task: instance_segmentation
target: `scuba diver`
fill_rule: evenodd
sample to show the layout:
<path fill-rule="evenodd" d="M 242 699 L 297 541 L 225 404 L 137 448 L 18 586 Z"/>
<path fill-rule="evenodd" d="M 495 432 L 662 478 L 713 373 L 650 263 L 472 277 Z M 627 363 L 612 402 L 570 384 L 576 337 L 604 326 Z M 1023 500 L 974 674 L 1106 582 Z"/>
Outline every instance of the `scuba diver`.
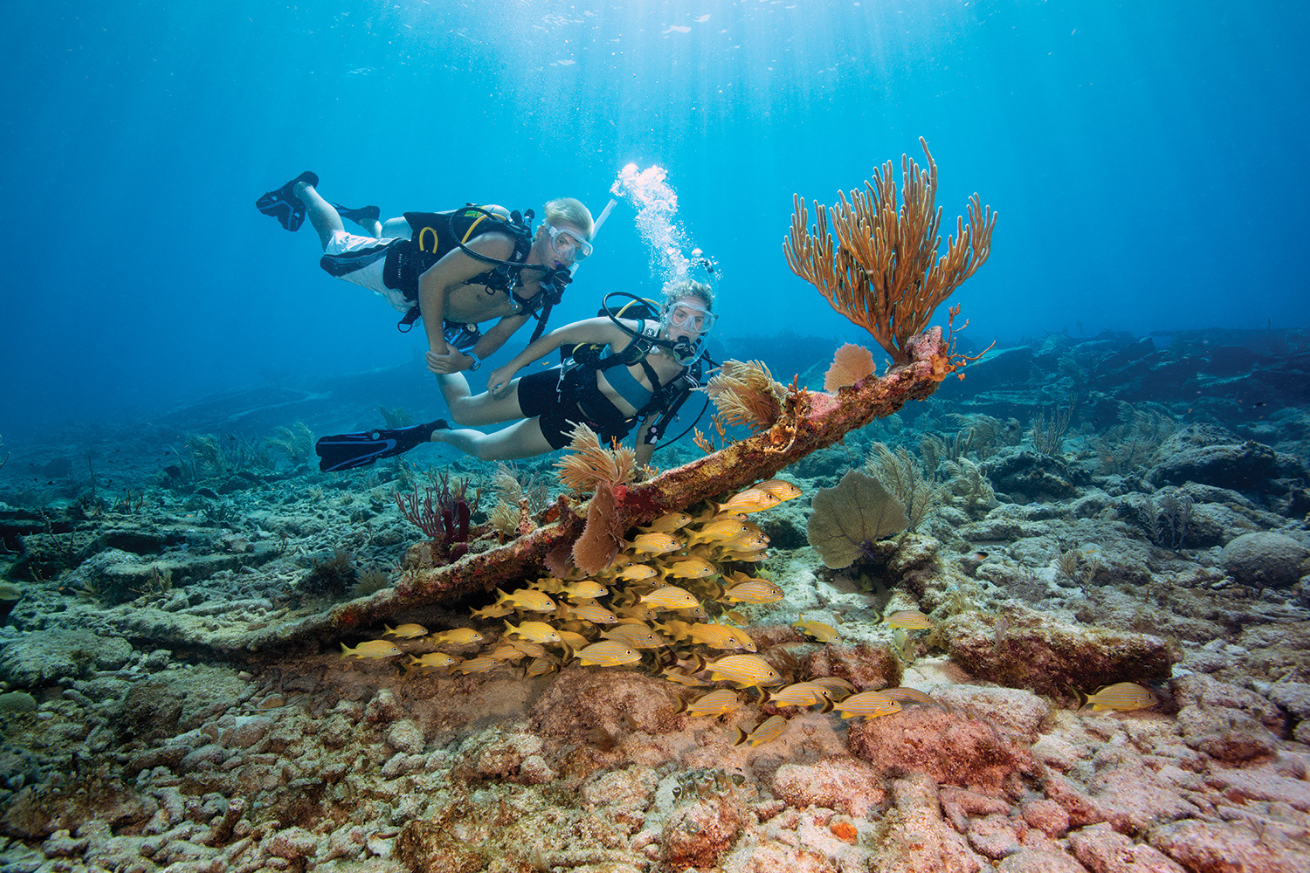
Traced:
<path fill-rule="evenodd" d="M 605 443 L 623 438 L 640 422 L 635 456 L 640 463 L 648 464 L 659 439 L 690 392 L 700 386 L 702 357 L 715 321 L 712 288 L 702 283 L 684 280 L 668 288 L 658 310 L 630 294 L 608 294 L 603 315 L 561 327 L 534 340 L 511 361 L 488 374 L 488 392 L 472 396 L 467 380 L 459 373 L 438 376 L 438 383 L 456 424 L 475 426 L 516 422 L 493 433 L 451 427 L 444 419 L 411 427 L 321 438 L 317 446 L 322 471 L 347 470 L 405 452 L 426 442 L 443 442 L 482 460 L 507 460 L 543 454 L 567 446 L 575 425 L 585 422 Z M 516 378 L 516 372 L 562 348 L 566 357 L 564 365 Z M 607 301 L 618 295 L 633 300 L 624 307 L 611 307 Z"/>
<path fill-rule="evenodd" d="M 543 334 L 552 307 L 560 302 L 574 264 L 590 256 L 594 222 L 586 206 L 573 198 L 559 198 L 545 204 L 545 217 L 533 235 L 531 209 L 522 215 L 499 206 L 474 206 L 438 213 L 410 212 L 382 223 L 376 205 L 353 209 L 328 203 L 317 191 L 318 176 L 309 170 L 255 202 L 260 212 L 274 217 L 289 231 L 298 230 L 306 218 L 318 233 L 324 252 L 319 265 L 329 274 L 375 291 L 405 315 L 397 327 L 406 332 L 421 317 L 429 344 L 426 360 L 429 370 L 439 375 L 475 370 L 530 318 L 538 319 L 532 341 Z M 343 216 L 365 228 L 371 236 L 357 236 L 344 231 Z M 500 319 L 483 334 L 479 323 Z"/>

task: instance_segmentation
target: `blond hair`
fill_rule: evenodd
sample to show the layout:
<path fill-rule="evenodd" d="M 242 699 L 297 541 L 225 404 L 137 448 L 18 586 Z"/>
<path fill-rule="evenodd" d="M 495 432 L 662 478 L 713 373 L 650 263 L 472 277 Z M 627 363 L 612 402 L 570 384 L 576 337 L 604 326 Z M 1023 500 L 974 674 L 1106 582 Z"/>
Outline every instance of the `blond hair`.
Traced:
<path fill-rule="evenodd" d="M 708 311 L 713 311 L 713 304 L 714 294 L 712 288 L 707 284 L 690 280 L 680 280 L 672 283 L 665 287 L 663 309 L 666 314 L 677 301 L 689 297 L 696 297 L 703 301 Z"/>
<path fill-rule="evenodd" d="M 583 203 L 577 199 L 565 197 L 552 200 L 545 204 L 545 210 L 544 220 L 553 226 L 560 222 L 566 222 L 576 227 L 590 241 L 594 231 L 594 223 L 591 213 Z"/>

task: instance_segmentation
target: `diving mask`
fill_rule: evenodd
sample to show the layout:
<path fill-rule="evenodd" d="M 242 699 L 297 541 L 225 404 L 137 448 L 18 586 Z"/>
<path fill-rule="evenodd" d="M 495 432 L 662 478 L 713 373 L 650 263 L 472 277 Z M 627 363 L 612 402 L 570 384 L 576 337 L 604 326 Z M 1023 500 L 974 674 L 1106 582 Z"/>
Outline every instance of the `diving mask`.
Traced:
<path fill-rule="evenodd" d="M 574 231 L 557 228 L 543 221 L 541 225 L 551 236 L 551 247 L 556 254 L 562 257 L 566 257 L 568 252 L 573 252 L 573 263 L 578 263 L 586 259 L 592 254 L 593 246 Z"/>
<path fill-rule="evenodd" d="M 716 315 L 705 307 L 685 301 L 677 301 L 666 313 L 664 319 L 668 336 L 672 343 L 668 350 L 671 355 L 679 364 L 686 366 L 698 359 L 704 352 L 708 338 L 717 319 Z"/>

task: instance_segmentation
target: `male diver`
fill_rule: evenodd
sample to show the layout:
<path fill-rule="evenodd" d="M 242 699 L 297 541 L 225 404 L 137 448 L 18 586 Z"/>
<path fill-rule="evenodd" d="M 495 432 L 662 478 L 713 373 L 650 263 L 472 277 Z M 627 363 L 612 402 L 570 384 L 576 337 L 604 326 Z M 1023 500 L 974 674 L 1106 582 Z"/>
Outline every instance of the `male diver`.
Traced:
<path fill-rule="evenodd" d="M 377 206 L 349 209 L 326 202 L 317 191 L 318 176 L 309 170 L 255 202 L 259 211 L 275 218 L 289 231 L 297 231 L 306 218 L 318 233 L 324 253 L 319 264 L 328 273 L 374 291 L 406 315 L 399 327 L 406 331 L 421 316 L 429 344 L 427 367 L 438 376 L 476 369 L 532 317 L 538 320 L 532 339 L 540 338 L 552 308 L 571 279 L 571 267 L 592 253 L 593 217 L 582 202 L 568 197 L 550 201 L 534 236 L 531 227 L 532 211 L 523 216 L 498 206 L 472 206 L 441 213 L 410 212 L 382 223 Z M 357 236 L 344 231 L 343 215 L 367 230 L 371 236 Z M 478 324 L 493 320 L 497 323 L 483 334 Z"/>
<path fill-rule="evenodd" d="M 658 311 L 646 312 L 653 318 L 631 317 L 641 305 L 624 307 L 617 313 L 607 304 L 604 315 L 566 325 L 534 340 L 507 364 L 489 373 L 487 392 L 473 396 L 462 373 L 441 374 L 437 381 L 455 422 L 462 425 L 513 424 L 489 434 L 467 428 L 451 429 L 444 419 L 404 430 L 405 439 L 387 447 L 385 454 L 375 454 L 377 432 L 319 439 L 320 468 L 326 471 L 349 469 L 408 450 L 426 441 L 443 442 L 482 460 L 508 460 L 542 454 L 565 447 L 576 424 L 586 423 L 606 442 L 623 438 L 640 422 L 636 460 L 647 464 L 659 439 L 690 391 L 699 386 L 705 346 L 715 321 L 712 289 L 703 283 L 682 281 L 669 288 Z M 517 371 L 563 347 L 572 347 L 572 355 L 565 365 L 515 378 Z"/>

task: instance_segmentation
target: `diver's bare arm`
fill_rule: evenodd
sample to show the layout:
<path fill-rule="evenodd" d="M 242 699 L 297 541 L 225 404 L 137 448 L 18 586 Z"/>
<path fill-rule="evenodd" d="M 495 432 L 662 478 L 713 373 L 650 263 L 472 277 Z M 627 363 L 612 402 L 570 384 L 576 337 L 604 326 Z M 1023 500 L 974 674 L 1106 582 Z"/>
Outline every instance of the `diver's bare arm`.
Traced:
<path fill-rule="evenodd" d="M 485 359 L 500 349 L 517 330 L 531 319 L 526 315 L 514 315 L 502 318 L 491 328 L 485 332 L 472 349 L 479 359 Z"/>

